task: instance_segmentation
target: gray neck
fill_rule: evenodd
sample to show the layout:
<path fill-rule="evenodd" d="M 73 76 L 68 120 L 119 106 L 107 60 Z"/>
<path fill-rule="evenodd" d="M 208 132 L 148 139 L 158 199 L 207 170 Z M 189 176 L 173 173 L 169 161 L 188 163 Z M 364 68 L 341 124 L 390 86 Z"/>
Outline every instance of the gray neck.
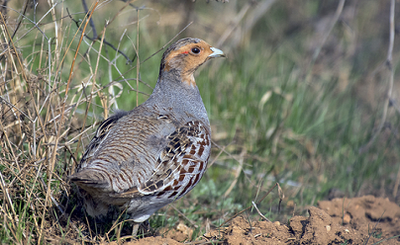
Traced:
<path fill-rule="evenodd" d="M 178 80 L 179 76 L 173 72 L 167 72 L 169 73 L 161 72 L 156 85 L 153 92 L 149 98 L 145 103 L 149 106 L 155 106 L 159 108 L 160 113 L 170 113 L 169 107 L 170 108 L 179 113 L 174 113 L 177 115 L 182 115 L 187 118 L 182 118 L 188 120 L 195 118 L 201 119 L 205 122 L 209 123 L 206 110 L 203 103 L 198 87 L 195 85 L 193 86 Z"/>

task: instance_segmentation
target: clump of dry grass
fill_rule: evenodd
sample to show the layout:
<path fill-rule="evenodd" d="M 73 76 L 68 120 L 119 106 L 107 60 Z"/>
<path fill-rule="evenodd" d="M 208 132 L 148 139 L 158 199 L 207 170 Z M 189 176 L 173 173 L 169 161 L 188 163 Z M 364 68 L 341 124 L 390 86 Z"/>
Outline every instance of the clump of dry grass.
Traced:
<path fill-rule="evenodd" d="M 75 202 L 69 199 L 71 193 L 66 177 L 73 172 L 85 141 L 91 131 L 102 118 L 96 118 L 100 110 L 104 117 L 108 117 L 110 105 L 114 103 L 117 96 L 108 97 L 101 91 L 105 88 L 122 87 L 113 81 L 105 85 L 98 84 L 99 62 L 106 59 L 111 66 L 116 63 L 101 55 L 104 44 L 104 35 L 107 27 L 112 21 L 108 22 L 98 36 L 91 40 L 84 37 L 95 9 L 103 5 L 95 2 L 81 21 L 75 26 L 74 17 L 69 14 L 69 19 L 65 8 L 58 9 L 56 2 L 52 5 L 39 21 L 29 20 L 27 16 L 19 19 L 17 23 L 4 10 L 1 14 L 1 43 L 3 50 L 0 55 L 1 78 L 0 87 L 1 102 L 0 115 L 0 183 L 2 200 L 0 200 L 1 225 L 0 239 L 13 243 L 28 242 L 58 241 L 79 234 L 81 228 L 73 223 L 71 228 L 69 213 L 74 207 L 68 205 Z M 80 67 L 86 67 L 87 75 L 81 76 Z M 115 16 L 115 18 L 130 4 L 126 3 Z M 42 24 L 41 20 L 50 20 L 48 24 Z M 27 0 L 25 10 L 30 7 Z M 26 47 L 20 47 L 24 44 L 33 45 Z M 91 57 L 94 53 L 98 57 Z"/>

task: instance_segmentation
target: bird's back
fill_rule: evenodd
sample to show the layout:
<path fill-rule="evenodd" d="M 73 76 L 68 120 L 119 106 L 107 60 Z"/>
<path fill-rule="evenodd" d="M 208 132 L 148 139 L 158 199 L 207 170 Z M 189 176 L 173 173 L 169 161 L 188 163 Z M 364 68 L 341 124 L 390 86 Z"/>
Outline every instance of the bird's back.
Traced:
<path fill-rule="evenodd" d="M 117 115 L 106 120 L 99 128 L 96 134 L 100 140 L 90 142 L 97 147 L 89 147 L 78 167 L 77 172 L 72 178 L 84 191 L 88 192 L 96 204 L 100 202 L 106 205 L 129 206 L 133 199 L 142 199 L 146 196 L 151 196 L 154 202 L 162 206 L 186 194 L 200 179 L 205 169 L 209 157 L 211 144 L 209 123 L 207 118 L 196 118 L 190 113 L 182 109 L 168 111 L 158 108 L 157 101 L 149 100 L 156 103 L 145 103 L 131 111 L 122 115 Z M 139 209 L 141 205 L 136 203 L 134 206 Z M 104 215 L 105 209 L 98 213 Z M 93 216 L 98 216 L 94 210 Z"/>
<path fill-rule="evenodd" d="M 186 38 L 178 41 L 166 50 L 161 61 L 159 78 L 153 92 L 147 101 L 129 112 L 120 112 L 104 121 L 99 127 L 80 163 L 75 174 L 71 176 L 71 180 L 79 186 L 89 215 L 94 216 L 106 215 L 109 206 L 116 206 L 127 211 L 135 222 L 142 222 L 158 209 L 188 193 L 199 181 L 206 170 L 211 148 L 211 131 L 207 113 L 194 80 L 193 73 L 198 67 L 210 58 L 223 56 L 222 51 L 214 48 L 200 39 Z"/>

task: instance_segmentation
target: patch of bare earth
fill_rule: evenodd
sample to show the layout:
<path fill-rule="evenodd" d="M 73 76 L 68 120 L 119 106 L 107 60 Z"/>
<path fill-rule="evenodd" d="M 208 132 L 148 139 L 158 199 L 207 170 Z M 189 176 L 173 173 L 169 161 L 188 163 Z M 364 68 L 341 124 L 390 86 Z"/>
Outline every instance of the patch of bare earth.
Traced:
<path fill-rule="evenodd" d="M 191 244 L 372 244 L 384 240 L 381 244 L 400 244 L 400 207 L 387 199 L 370 196 L 355 198 L 338 198 L 331 201 L 322 201 L 318 203 L 318 207 L 311 207 L 308 209 L 309 217 L 299 216 L 293 216 L 286 225 L 278 222 L 258 221 L 251 222 L 243 217 L 237 217 L 230 222 L 229 226 L 208 232 L 193 242 L 185 242 Z M 191 229 L 181 224 L 175 229 L 169 231 L 162 236 L 156 236 L 143 238 L 138 240 L 125 243 L 130 245 L 139 244 L 143 245 L 152 244 L 181 244 L 188 240 L 191 236 Z"/>

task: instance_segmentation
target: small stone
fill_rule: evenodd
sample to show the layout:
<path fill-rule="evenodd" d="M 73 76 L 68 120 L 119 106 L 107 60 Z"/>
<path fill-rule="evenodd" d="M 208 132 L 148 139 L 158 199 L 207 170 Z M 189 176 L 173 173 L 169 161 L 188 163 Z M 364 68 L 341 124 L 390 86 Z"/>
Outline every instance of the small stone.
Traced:
<path fill-rule="evenodd" d="M 326 229 L 328 233 L 331 229 L 331 226 L 329 225 L 328 226 L 327 224 Z"/>
<path fill-rule="evenodd" d="M 281 226 L 280 225 L 280 222 L 279 221 L 275 221 L 273 224 L 277 227 Z"/>
<path fill-rule="evenodd" d="M 345 224 L 349 224 L 351 220 L 351 216 L 347 213 L 346 213 L 343 218 L 343 223 Z"/>
<path fill-rule="evenodd" d="M 184 224 L 183 223 L 179 223 L 176 229 L 186 235 L 189 235 L 191 231 L 189 227 L 188 227 Z"/>

